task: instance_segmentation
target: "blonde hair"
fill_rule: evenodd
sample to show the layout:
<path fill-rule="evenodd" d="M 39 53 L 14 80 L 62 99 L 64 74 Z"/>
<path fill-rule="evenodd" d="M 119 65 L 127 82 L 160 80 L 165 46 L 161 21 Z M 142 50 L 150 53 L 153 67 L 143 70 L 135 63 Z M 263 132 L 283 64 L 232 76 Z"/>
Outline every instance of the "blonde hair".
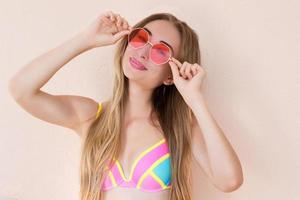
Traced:
<path fill-rule="evenodd" d="M 112 158 L 118 158 L 120 151 L 121 137 L 121 126 L 124 119 L 124 108 L 128 95 L 128 80 L 122 70 L 122 58 L 127 46 L 127 36 L 119 40 L 117 47 L 115 57 L 115 71 L 114 84 L 112 96 L 108 102 L 106 108 L 102 110 L 100 116 L 94 121 L 90 127 L 87 135 L 83 144 L 80 167 L 80 200 L 103 200 L 103 194 L 101 187 L 108 169 L 106 166 L 112 164 Z M 153 107 L 151 114 L 157 113 L 159 124 L 169 146 L 172 172 L 170 194 L 169 199 L 174 200 L 191 200 L 191 178 L 190 174 L 191 154 L 191 122 L 193 114 L 191 110 L 182 97 L 174 85 L 165 85 L 163 84 L 154 89 L 151 99 Z M 181 38 L 180 49 L 177 59 L 181 62 L 186 61 L 190 63 L 197 63 L 201 65 L 200 60 L 200 52 L 197 33 L 184 22 L 179 20 L 173 15 L 169 13 L 155 13 L 145 18 L 132 27 L 143 27 L 148 23 L 155 20 L 166 20 L 174 25 L 180 34 Z"/>

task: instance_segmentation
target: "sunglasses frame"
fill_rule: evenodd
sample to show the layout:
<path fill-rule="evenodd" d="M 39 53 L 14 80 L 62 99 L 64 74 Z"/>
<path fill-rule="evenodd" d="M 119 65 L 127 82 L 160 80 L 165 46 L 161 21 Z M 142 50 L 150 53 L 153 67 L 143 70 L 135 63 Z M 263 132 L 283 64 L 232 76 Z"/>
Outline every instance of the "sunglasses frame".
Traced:
<path fill-rule="evenodd" d="M 132 48 L 137 49 L 142 48 L 148 44 L 148 42 L 151 46 L 149 53 L 149 57 L 152 63 L 154 63 L 156 65 L 162 65 L 168 62 L 169 62 L 169 61 L 173 55 L 172 50 L 171 51 L 170 47 L 163 43 L 159 42 L 154 44 L 150 42 L 150 37 L 151 37 L 148 32 L 143 28 L 139 27 L 137 28 L 133 28 L 128 35 L 127 39 L 128 45 L 130 45 Z M 152 59 L 150 55 L 152 49 L 154 45 L 156 45 L 157 44 L 162 44 L 168 48 L 170 53 L 170 55 L 167 61 L 164 62 L 159 64 L 155 63 Z M 134 47 L 131 45 L 130 44 L 129 37 L 132 32 L 136 30 L 137 30 L 140 29 L 144 31 L 145 32 L 146 32 L 148 40 L 147 41 L 143 46 L 139 47 Z"/>

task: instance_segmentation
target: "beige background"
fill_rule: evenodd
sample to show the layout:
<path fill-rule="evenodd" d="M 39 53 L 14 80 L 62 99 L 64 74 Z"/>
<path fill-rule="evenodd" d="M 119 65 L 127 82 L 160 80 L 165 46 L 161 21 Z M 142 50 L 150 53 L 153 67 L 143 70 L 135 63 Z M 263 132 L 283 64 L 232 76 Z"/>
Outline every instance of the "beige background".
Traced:
<path fill-rule="evenodd" d="M 55 200 L 78 199 L 79 187 L 79 154 L 80 140 L 71 130 L 45 122 L 33 117 L 15 103 L 8 93 L 7 85 L 9 77 L 30 60 L 63 42 L 89 23 L 98 14 L 109 9 L 124 16 L 132 25 L 142 18 L 157 11 L 171 12 L 194 28 L 199 34 L 202 57 L 202 66 L 207 69 L 207 76 L 204 85 L 204 92 L 210 110 L 224 131 L 240 158 L 244 172 L 244 183 L 237 192 L 225 193 L 216 190 L 199 170 L 194 186 L 194 199 L 207 200 L 283 200 L 300 200 L 300 172 L 300 161 L 299 157 L 300 147 L 300 105 L 300 68 L 300 40 L 299 15 L 300 2 L 295 0 L 281 1 L 277 0 L 229 1 L 204 0 L 200 1 L 183 1 L 179 0 L 165 1 L 128 1 L 112 0 L 108 1 L 34 0 L 15 0 L 7 1 L 1 0 L 0 13 L 1 30 L 0 35 L 1 42 L 0 55 L 0 94 L 1 98 L 0 141 L 0 198 L 9 197 L 21 200 Z M 85 52 L 64 66 L 42 89 L 52 94 L 77 94 L 91 97 L 98 101 L 105 100 L 112 88 L 112 70 L 114 45 Z"/>

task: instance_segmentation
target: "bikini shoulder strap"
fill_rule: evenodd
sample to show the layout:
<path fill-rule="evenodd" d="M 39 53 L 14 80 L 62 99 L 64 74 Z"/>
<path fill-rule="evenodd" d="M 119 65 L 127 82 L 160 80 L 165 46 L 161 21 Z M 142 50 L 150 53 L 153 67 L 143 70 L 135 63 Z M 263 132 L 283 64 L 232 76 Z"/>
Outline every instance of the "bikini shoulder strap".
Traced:
<path fill-rule="evenodd" d="M 96 116 L 96 118 L 98 118 L 102 109 L 102 105 L 100 101 L 98 104 L 98 108 Z"/>

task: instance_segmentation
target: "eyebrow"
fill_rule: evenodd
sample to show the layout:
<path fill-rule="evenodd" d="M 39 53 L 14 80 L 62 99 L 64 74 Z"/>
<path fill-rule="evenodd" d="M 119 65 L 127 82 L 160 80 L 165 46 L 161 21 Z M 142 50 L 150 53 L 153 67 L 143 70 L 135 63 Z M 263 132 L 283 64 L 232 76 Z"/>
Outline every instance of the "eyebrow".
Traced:
<path fill-rule="evenodd" d="M 162 40 L 158 41 L 161 42 L 165 44 L 169 47 L 170 47 L 174 55 L 174 50 L 171 45 L 166 42 Z M 149 33 L 152 37 L 152 32 L 148 29 L 146 27 L 142 27 Z"/>

